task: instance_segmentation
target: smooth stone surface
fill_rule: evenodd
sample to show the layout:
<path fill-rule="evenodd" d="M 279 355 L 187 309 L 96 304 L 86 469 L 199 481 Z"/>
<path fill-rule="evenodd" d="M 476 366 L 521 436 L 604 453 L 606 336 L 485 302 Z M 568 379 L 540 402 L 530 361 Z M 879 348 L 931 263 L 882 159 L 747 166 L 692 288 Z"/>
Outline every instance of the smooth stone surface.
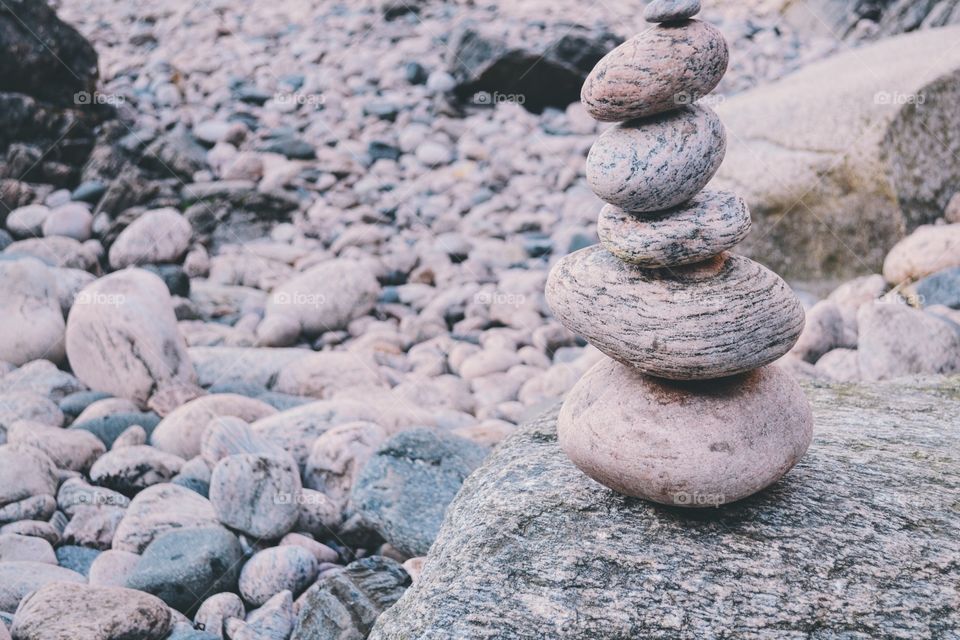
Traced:
<path fill-rule="evenodd" d="M 805 324 L 800 336 L 791 351 L 792 354 L 812 364 L 817 362 L 822 355 L 836 348 L 845 347 L 856 347 L 857 341 L 855 334 L 849 336 L 844 320 L 843 310 L 839 305 L 830 300 L 820 300 L 806 314 Z"/>
<path fill-rule="evenodd" d="M 608 358 L 594 366 L 569 393 L 557 420 L 560 447 L 580 469 L 597 481 L 624 494 L 674 506 L 691 507 L 712 507 L 742 499 L 775 483 L 799 461 L 811 442 L 813 424 L 811 412 L 803 391 L 789 373 L 773 365 L 738 376 L 696 383 L 683 383 L 654 379 Z"/>
<path fill-rule="evenodd" d="M 174 484 L 166 483 L 149 487 L 135 496 L 127 509 L 124 517 L 117 529 L 113 544 L 113 549 L 140 553 L 159 535 L 172 529 L 212 526 L 220 525 L 210 501 L 190 490 Z"/>
<path fill-rule="evenodd" d="M 239 620 L 228 620 L 228 634 L 232 640 L 288 640 L 296 622 L 292 592 L 284 590 L 276 594 L 260 607 L 250 613 L 245 622 L 241 624 Z"/>
<path fill-rule="evenodd" d="M 14 619 L 12 634 L 16 640 L 118 640 L 124 639 L 159 640 L 165 637 L 171 625 L 171 613 L 164 603 L 153 596 L 128 589 L 61 583 L 46 586 L 24 600 Z"/>
<path fill-rule="evenodd" d="M 726 253 L 707 263 L 664 270 L 647 270 L 625 264 L 598 245 L 565 256 L 552 269 L 546 287 L 546 298 L 555 315 L 570 331 L 580 335 L 604 353 L 647 374 L 670 379 L 712 379 L 741 373 L 770 363 L 787 353 L 799 337 L 805 320 L 802 306 L 787 284 L 774 273 L 747 258 Z"/>
<path fill-rule="evenodd" d="M 42 451 L 60 468 L 81 472 L 85 472 L 107 451 L 102 442 L 91 433 L 81 430 L 73 430 L 26 421 L 15 422 L 7 431 L 7 443 L 29 445 Z"/>
<path fill-rule="evenodd" d="M 299 596 L 317 578 L 318 562 L 312 553 L 302 547 L 286 545 L 266 549 L 257 553 L 244 564 L 239 580 L 240 593 L 246 602 L 253 606 L 258 607 L 266 603 L 269 599 L 283 591 L 290 591 L 295 596 Z"/>
<path fill-rule="evenodd" d="M 202 625 L 205 631 L 222 639 L 224 622 L 229 618 L 238 618 L 242 620 L 247 612 L 240 597 L 234 593 L 223 592 L 207 597 L 197 611 L 194 619 L 195 625 Z"/>
<path fill-rule="evenodd" d="M 354 562 L 322 578 L 304 596 L 291 640 L 359 640 L 366 638 L 380 614 L 396 603 L 410 584 L 410 577 L 399 563 L 382 556 L 371 556 Z"/>
<path fill-rule="evenodd" d="M 178 473 L 185 462 L 183 458 L 146 445 L 116 448 L 100 457 L 90 469 L 90 478 L 93 483 L 129 495 L 135 494 L 139 491 L 153 485 L 168 482 Z"/>
<path fill-rule="evenodd" d="M 55 565 L 57 564 L 57 555 L 49 542 L 41 538 L 7 533 L 0 533 L 0 562 L 13 561 L 31 561 Z"/>
<path fill-rule="evenodd" d="M 857 350 L 853 349 L 839 348 L 828 352 L 819 358 L 815 366 L 817 371 L 823 375 L 830 381 L 843 383 L 860 381 L 859 358 Z"/>
<path fill-rule="evenodd" d="M 386 387 L 385 383 L 379 372 L 375 361 L 360 354 L 345 352 L 320 352 L 307 355 L 286 367 L 279 373 L 273 389 L 278 392 L 320 399 L 332 397 L 339 391 L 365 387 Z"/>
<path fill-rule="evenodd" d="M 200 454 L 203 460 L 210 469 L 214 468 L 220 460 L 230 456 L 245 453 L 283 455 L 284 449 L 255 433 L 247 422 L 238 418 L 230 416 L 213 418 L 207 425 L 203 432 Z"/>
<path fill-rule="evenodd" d="M 64 342 L 65 324 L 57 293 L 57 283 L 52 271 L 36 259 L 27 259 L 0 262 L 0 326 L 4 327 L 0 335 L 0 359 L 19 366 L 36 359 L 45 358 L 58 363 L 64 358 Z"/>
<path fill-rule="evenodd" d="M 600 199 L 627 211 L 637 213 L 663 210 L 682 204 L 702 190 L 711 179 L 723 161 L 726 148 L 726 134 L 723 124 L 712 110 L 702 105 L 690 105 L 674 111 L 621 123 L 608 129 L 596 140 L 587 157 L 586 174 L 589 186 Z"/>
<path fill-rule="evenodd" d="M 700 0 L 655 0 L 646 6 L 644 13 L 644 18 L 647 22 L 656 23 L 685 20 L 691 18 L 701 11 L 701 4 Z"/>
<path fill-rule="evenodd" d="M 942 305 L 955 309 L 960 309 L 960 267 L 952 267 L 926 277 L 913 285 L 911 290 L 923 307 Z"/>
<path fill-rule="evenodd" d="M 625 262 L 649 268 L 686 265 L 706 260 L 735 246 L 749 233 L 751 222 L 750 214 L 745 202 L 733 193 L 706 190 L 697 194 L 689 201 L 673 209 L 661 212 L 638 215 L 629 213 L 612 205 L 607 205 L 601 210 L 597 226 L 597 232 L 603 247 Z"/>
<path fill-rule="evenodd" d="M 140 561 L 140 556 L 129 552 L 113 550 L 106 550 L 97 557 L 90 566 L 88 576 L 89 584 L 96 586 L 124 587 L 129 577 L 133 572 Z"/>
<path fill-rule="evenodd" d="M 64 583 L 68 582 L 83 583 L 87 580 L 82 575 L 73 571 L 51 564 L 33 561 L 5 561 L 0 563 L 0 611 L 15 612 L 21 601 L 26 596 L 47 584 L 57 582 Z"/>
<path fill-rule="evenodd" d="M 72 238 L 81 242 L 90 238 L 93 218 L 88 207 L 78 203 L 68 203 L 52 211 L 42 224 L 42 231 L 44 236 L 62 236 Z"/>
<path fill-rule="evenodd" d="M 399 433 L 385 442 L 363 467 L 352 492 L 352 503 L 355 511 L 389 543 L 408 556 L 424 555 L 439 531 L 447 506 L 459 490 L 464 480 L 485 458 L 489 450 L 464 438 L 428 429 L 415 429 Z"/>
<path fill-rule="evenodd" d="M 875 638 L 952 637 L 960 632 L 955 586 L 960 578 L 957 501 L 960 497 L 960 432 L 955 427 L 960 410 L 960 380 L 950 379 L 937 384 L 806 385 L 815 414 L 815 438 L 807 455 L 779 484 L 751 498 L 715 509 L 685 511 L 619 495 L 585 477 L 563 454 L 557 442 L 556 408 L 511 435 L 466 482 L 449 510 L 444 525 L 415 585 L 378 622 L 369 640 L 481 637 L 492 628 L 500 638 L 593 640 L 597 638 L 765 638 L 852 637 Z"/>
<path fill-rule="evenodd" d="M 143 407 L 149 398 L 164 387 L 194 386 L 196 376 L 186 350 L 186 345 L 178 331 L 172 301 L 165 285 L 159 277 L 141 269 L 128 269 L 105 276 L 86 287 L 79 293 L 67 321 L 66 340 L 67 355 L 75 375 L 92 389 L 133 400 Z"/>
<path fill-rule="evenodd" d="M 213 470 L 209 488 L 210 501 L 221 522 L 233 528 L 260 539 L 275 539 L 281 537 L 292 529 L 299 515 L 299 498 L 302 487 L 298 467 L 288 455 L 251 454 L 239 454 L 222 459 Z"/>
<path fill-rule="evenodd" d="M 913 309 L 903 304 L 879 302 L 861 307 L 857 317 L 859 328 L 858 359 L 860 376 L 867 381 L 876 381 L 923 374 L 948 374 L 960 372 L 960 327 L 938 316 Z"/>
<path fill-rule="evenodd" d="M 76 572 L 82 575 L 87 576 L 93 563 L 100 554 L 101 550 L 75 545 L 63 545 L 56 548 L 56 555 L 59 566 Z"/>
<path fill-rule="evenodd" d="M 56 404 L 44 396 L 36 393 L 24 391 L 16 391 L 12 392 L 0 392 L 0 434 L 16 422 L 23 420 L 58 427 L 64 422 L 64 416 Z"/>
<path fill-rule="evenodd" d="M 709 23 L 694 20 L 678 24 L 662 25 L 648 29 L 628 40 L 601 59 L 588 76 L 581 90 L 581 102 L 592 117 L 603 122 L 619 122 L 669 111 L 692 104 L 713 90 L 726 72 L 729 60 L 728 46 L 721 32 Z"/>
<path fill-rule="evenodd" d="M 952 267 L 960 267 L 960 223 L 949 225 L 927 225 L 917 228 L 913 233 L 896 244 L 887 255 L 883 265 L 883 274 L 888 283 L 895 285 L 923 278 Z"/>
<path fill-rule="evenodd" d="M 62 531 L 61 537 L 64 542 L 94 549 L 105 550 L 110 548 L 117 529 L 124 516 L 124 512 L 122 508 L 106 506 L 79 506 L 73 508 L 73 516 Z"/>
<path fill-rule="evenodd" d="M 192 234 L 192 228 L 186 218 L 175 209 L 165 208 L 145 212 L 135 220 L 120 233 L 110 248 L 108 256 L 111 267 L 117 269 L 145 264 L 168 263 L 175 263 L 187 252 Z"/>
<path fill-rule="evenodd" d="M 339 259 L 322 263 L 307 270 L 273 290 L 266 305 L 265 319 L 257 331 L 262 344 L 266 346 L 286 346 L 293 342 L 266 330 L 270 325 L 282 319 L 299 326 L 300 332 L 307 336 L 316 336 L 324 332 L 342 329 L 352 320 L 368 313 L 375 306 L 380 290 L 379 283 L 367 264 L 345 259 Z"/>
<path fill-rule="evenodd" d="M 187 459 L 197 456 L 201 451 L 201 444 L 204 431 L 211 420 L 219 416 L 231 416 L 249 422 L 275 414 L 276 410 L 271 406 L 258 400 L 234 394 L 213 394 L 194 399 L 174 410 L 161 421 L 151 435 L 151 443 L 159 449 Z"/>
<path fill-rule="evenodd" d="M 148 545 L 127 581 L 127 587 L 155 595 L 171 607 L 188 615 L 196 613 L 206 595 L 214 593 L 235 591 L 244 555 L 242 547 L 234 534 L 221 527 L 205 527 L 172 530 L 158 536 Z"/>
<path fill-rule="evenodd" d="M 377 424 L 370 422 L 352 422 L 334 427 L 315 440 L 306 463 L 303 478 L 305 487 L 324 493 L 336 506 L 341 513 L 345 510 L 349 501 L 351 491 L 363 467 L 374 453 L 387 438 L 387 432 Z"/>
<path fill-rule="evenodd" d="M 24 444 L 0 444 L 0 506 L 36 496 L 53 495 L 57 492 L 58 478 L 56 466 L 46 453 L 37 448 Z"/>
<path fill-rule="evenodd" d="M 149 435 L 160 421 L 160 417 L 152 412 L 125 412 L 113 413 L 107 415 L 86 420 L 82 414 L 69 428 L 88 431 L 96 436 L 108 447 L 112 447 L 118 437 L 133 425 L 140 425 Z"/>

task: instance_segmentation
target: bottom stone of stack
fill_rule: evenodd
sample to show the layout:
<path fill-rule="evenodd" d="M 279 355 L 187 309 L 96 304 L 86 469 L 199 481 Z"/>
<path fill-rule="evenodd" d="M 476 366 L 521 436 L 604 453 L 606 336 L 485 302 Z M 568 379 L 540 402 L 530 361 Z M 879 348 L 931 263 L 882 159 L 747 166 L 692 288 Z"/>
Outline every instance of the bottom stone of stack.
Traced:
<path fill-rule="evenodd" d="M 773 365 L 728 378 L 691 382 L 677 382 L 654 378 L 607 358 L 593 367 L 570 392 L 559 415 L 558 428 L 560 445 L 568 457 L 589 477 L 621 493 L 669 505 L 687 507 L 711 507 L 739 500 L 770 486 L 788 472 L 803 456 L 812 440 L 812 412 L 802 389 L 789 373 Z"/>

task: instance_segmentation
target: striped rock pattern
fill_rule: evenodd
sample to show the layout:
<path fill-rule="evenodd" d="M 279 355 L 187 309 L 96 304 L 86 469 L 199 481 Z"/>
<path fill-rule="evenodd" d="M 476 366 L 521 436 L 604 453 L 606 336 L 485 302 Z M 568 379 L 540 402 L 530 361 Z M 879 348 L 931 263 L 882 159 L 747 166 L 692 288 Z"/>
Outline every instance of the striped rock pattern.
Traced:
<path fill-rule="evenodd" d="M 686 265 L 709 259 L 736 245 L 749 233 L 751 222 L 749 210 L 745 202 L 733 193 L 705 190 L 683 205 L 666 211 L 646 214 L 632 214 L 609 204 L 601 210 L 598 222 L 598 234 L 604 248 L 623 261 L 645 267 L 656 267 Z"/>
<path fill-rule="evenodd" d="M 710 108 L 693 104 L 668 113 L 622 123 L 607 130 L 596 141 L 588 154 L 586 170 L 587 181 L 595 194 L 606 202 L 635 213 L 657 211 L 674 207 L 690 199 L 706 186 L 723 161 L 726 148 L 726 133 L 721 121 Z"/>
<path fill-rule="evenodd" d="M 729 60 L 729 51 L 725 40 L 717 28 L 705 22 L 693 20 L 655 26 L 628 40 L 606 55 L 589 74 L 581 92 L 581 100 L 590 115 L 601 122 L 619 122 L 673 110 L 692 103 L 710 93 L 717 85 L 726 71 Z"/>
<path fill-rule="evenodd" d="M 768 364 L 787 353 L 799 337 L 804 321 L 803 308 L 786 283 L 771 271 L 746 258 L 725 253 L 709 261 L 690 266 L 649 270 L 626 264 L 598 245 L 567 255 L 553 268 L 546 286 L 547 301 L 560 322 L 612 358 L 649 375 L 676 380 L 702 380 L 739 374 Z"/>

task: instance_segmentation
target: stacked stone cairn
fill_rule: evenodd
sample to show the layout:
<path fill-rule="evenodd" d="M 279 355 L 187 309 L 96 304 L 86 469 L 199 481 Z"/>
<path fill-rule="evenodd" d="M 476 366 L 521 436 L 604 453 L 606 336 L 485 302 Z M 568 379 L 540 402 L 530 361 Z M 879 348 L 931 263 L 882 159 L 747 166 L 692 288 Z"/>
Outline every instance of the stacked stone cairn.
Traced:
<path fill-rule="evenodd" d="M 566 256 L 554 266 L 547 284 L 547 299 L 558 320 L 609 356 L 587 373 L 567 397 L 559 417 L 559 444 L 574 464 L 593 479 L 624 494 L 677 506 L 714 506 L 740 500 L 775 483 L 801 459 L 812 439 L 812 415 L 803 391 L 790 374 L 771 364 L 790 350 L 805 323 L 800 301 L 780 277 L 752 260 L 727 252 L 747 235 L 752 222 L 745 202 L 733 193 L 704 189 L 724 159 L 727 133 L 716 113 L 697 101 L 714 89 L 726 71 L 729 55 L 725 40 L 717 28 L 693 17 L 700 11 L 700 0 L 657 0 L 648 6 L 645 18 L 655 25 L 616 48 L 596 65 L 584 84 L 581 101 L 596 120 L 618 123 L 600 135 L 587 157 L 587 180 L 596 194 L 608 203 L 599 214 L 598 231 L 601 243 Z"/>

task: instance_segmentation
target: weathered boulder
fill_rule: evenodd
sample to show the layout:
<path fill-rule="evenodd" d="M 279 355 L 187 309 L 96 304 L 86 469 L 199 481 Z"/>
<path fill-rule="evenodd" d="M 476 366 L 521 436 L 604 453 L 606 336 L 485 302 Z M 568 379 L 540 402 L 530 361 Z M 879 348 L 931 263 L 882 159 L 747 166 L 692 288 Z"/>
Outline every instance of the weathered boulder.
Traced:
<path fill-rule="evenodd" d="M 472 99 L 476 105 L 492 105 L 495 101 L 506 100 L 517 102 L 531 112 L 539 113 L 549 106 L 563 108 L 579 99 L 580 90 L 588 74 L 600 59 L 620 43 L 620 39 L 611 33 L 589 29 L 579 25 L 548 25 L 533 23 L 504 28 L 501 24 L 466 25 L 454 35 L 450 47 L 450 72 L 456 82 L 453 92 L 462 100 Z"/>
<path fill-rule="evenodd" d="M 960 405 L 960 378 L 940 382 L 806 387 L 815 413 L 815 437 L 807 456 L 780 483 L 739 503 L 695 512 L 656 505 L 616 494 L 581 474 L 559 451 L 554 409 L 507 439 L 467 481 L 452 505 L 417 583 L 377 621 L 370 640 L 409 638 L 609 638 L 808 637 L 826 629 L 842 636 L 856 620 L 856 634 L 865 637 L 955 636 L 960 630 L 955 584 L 960 577 L 957 502 L 960 497 L 960 431 L 955 427 Z"/>
<path fill-rule="evenodd" d="M 960 137 L 941 134 L 960 128 L 960 113 L 954 108 L 960 98 L 960 50 L 952 46 L 960 37 L 960 26 L 898 36 L 815 63 L 778 81 L 727 100 L 716 109 L 727 128 L 729 141 L 726 159 L 711 186 L 731 190 L 745 198 L 753 216 L 754 230 L 739 249 L 789 278 L 841 277 L 879 270 L 887 251 L 909 230 L 938 218 L 960 182 Z M 930 60 L 918 68 L 915 60 Z"/>

